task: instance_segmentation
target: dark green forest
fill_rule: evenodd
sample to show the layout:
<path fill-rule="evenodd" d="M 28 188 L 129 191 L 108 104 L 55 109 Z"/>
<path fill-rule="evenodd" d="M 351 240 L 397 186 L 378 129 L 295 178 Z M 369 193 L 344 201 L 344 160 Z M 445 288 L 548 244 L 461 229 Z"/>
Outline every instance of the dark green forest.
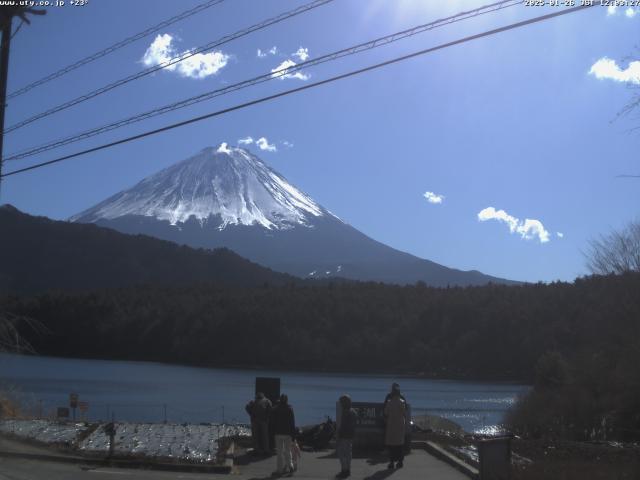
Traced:
<path fill-rule="evenodd" d="M 595 354 L 605 363 L 640 346 L 640 274 L 581 278 L 572 283 L 535 284 L 513 287 L 493 285 L 482 287 L 432 288 L 421 285 L 403 287 L 371 283 L 303 286 L 292 283 L 283 287 L 264 286 L 244 289 L 204 285 L 186 288 L 142 287 L 98 290 L 84 293 L 52 292 L 31 296 L 5 296 L 2 301 L 4 310 L 43 322 L 51 333 L 39 336 L 23 332 L 41 354 L 164 361 L 213 366 L 225 365 L 305 368 L 423 374 L 435 377 L 490 378 L 532 381 L 537 360 L 547 352 L 558 352 L 568 359 Z"/>

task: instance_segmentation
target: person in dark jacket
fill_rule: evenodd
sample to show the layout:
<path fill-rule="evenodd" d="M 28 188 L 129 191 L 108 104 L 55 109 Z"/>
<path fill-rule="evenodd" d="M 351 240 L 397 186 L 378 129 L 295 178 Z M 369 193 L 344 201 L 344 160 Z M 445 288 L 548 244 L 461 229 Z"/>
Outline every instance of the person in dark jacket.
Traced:
<path fill-rule="evenodd" d="M 293 408 L 288 403 L 288 395 L 282 394 L 278 402 L 275 406 L 272 412 L 273 424 L 277 456 L 277 468 L 275 474 L 280 475 L 287 473 L 293 473 L 293 465 L 291 451 L 292 441 L 296 434 L 295 420 Z"/>
<path fill-rule="evenodd" d="M 351 398 L 347 395 L 342 395 L 339 400 L 341 408 L 341 415 L 339 425 L 337 430 L 336 453 L 340 461 L 341 467 L 341 471 L 335 476 L 338 478 L 346 478 L 350 476 L 350 468 L 352 457 L 352 445 L 355 434 L 357 415 L 355 411 L 351 406 L 352 405 Z"/>
<path fill-rule="evenodd" d="M 269 418 L 272 407 L 271 401 L 261 392 L 258 392 L 255 399 L 247 404 L 246 409 L 250 416 L 251 420 L 252 433 L 256 454 L 265 454 L 269 452 L 269 430 L 268 432 Z"/>

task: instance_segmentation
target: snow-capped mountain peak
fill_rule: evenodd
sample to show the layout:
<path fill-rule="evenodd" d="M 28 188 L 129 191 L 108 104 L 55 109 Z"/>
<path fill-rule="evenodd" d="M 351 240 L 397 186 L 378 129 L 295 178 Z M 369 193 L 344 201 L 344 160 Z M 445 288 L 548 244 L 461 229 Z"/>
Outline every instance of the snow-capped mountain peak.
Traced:
<path fill-rule="evenodd" d="M 215 147 L 207 147 L 197 154 L 144 179 L 136 185 L 109 198 L 97 205 L 71 218 L 71 221 L 95 222 L 102 219 L 109 220 L 128 215 L 151 217 L 170 222 L 173 226 L 194 217 L 202 224 L 212 221 L 219 222 L 218 229 L 222 230 L 229 225 L 259 225 L 270 230 L 288 229 L 296 225 L 311 226 L 314 217 L 333 216 L 310 197 L 292 185 L 283 177 L 247 150 L 223 143 Z"/>

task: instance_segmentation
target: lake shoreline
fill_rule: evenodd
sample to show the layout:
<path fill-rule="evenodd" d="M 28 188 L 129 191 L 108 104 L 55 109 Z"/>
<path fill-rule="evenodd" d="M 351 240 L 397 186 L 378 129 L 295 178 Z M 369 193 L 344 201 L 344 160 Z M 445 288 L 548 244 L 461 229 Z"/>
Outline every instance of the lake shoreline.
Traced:
<path fill-rule="evenodd" d="M 165 360 L 109 357 L 89 357 L 79 356 L 75 357 L 51 354 L 30 354 L 21 353 L 17 354 L 29 357 L 50 358 L 76 360 L 130 362 L 134 363 L 195 368 L 210 369 L 241 370 L 249 370 L 264 371 L 277 370 L 292 373 L 308 372 L 320 375 L 372 376 L 378 377 L 382 376 L 399 379 L 406 378 L 439 381 L 466 382 L 472 383 L 483 382 L 488 382 L 507 385 L 531 385 L 530 379 L 509 378 L 490 376 L 477 376 L 471 377 L 464 375 L 437 375 L 424 372 L 416 372 L 400 373 L 392 371 L 367 371 L 316 369 L 304 368 L 297 368 L 289 366 L 273 365 L 266 366 L 262 365 L 223 364 L 213 365 L 198 363 L 190 363 L 174 362 Z"/>

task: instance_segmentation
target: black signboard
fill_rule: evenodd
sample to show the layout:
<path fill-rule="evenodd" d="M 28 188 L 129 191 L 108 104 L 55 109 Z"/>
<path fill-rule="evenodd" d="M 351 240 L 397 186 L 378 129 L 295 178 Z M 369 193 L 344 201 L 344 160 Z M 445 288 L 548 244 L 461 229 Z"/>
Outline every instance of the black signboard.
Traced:
<path fill-rule="evenodd" d="M 357 419 L 356 428 L 359 430 L 363 429 L 372 430 L 384 430 L 384 403 L 366 402 L 352 402 L 352 408 L 357 412 Z"/>
<path fill-rule="evenodd" d="M 57 417 L 60 418 L 69 418 L 69 413 L 70 415 L 69 408 L 67 407 L 58 407 L 57 410 Z"/>

